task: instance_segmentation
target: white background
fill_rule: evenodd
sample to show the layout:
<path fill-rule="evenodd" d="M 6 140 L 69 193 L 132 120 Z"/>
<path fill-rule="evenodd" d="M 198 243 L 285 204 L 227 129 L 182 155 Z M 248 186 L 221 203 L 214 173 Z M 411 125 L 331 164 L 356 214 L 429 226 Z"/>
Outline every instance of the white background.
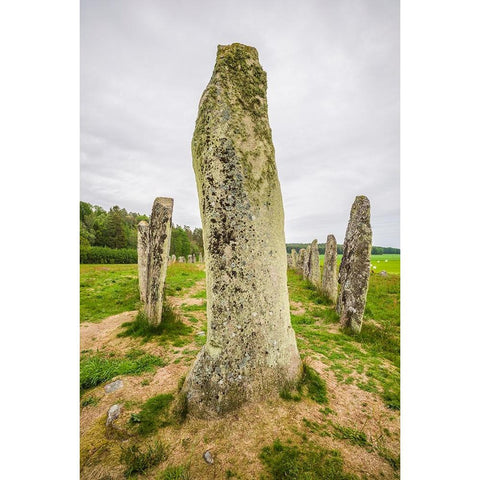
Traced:
<path fill-rule="evenodd" d="M 78 327 L 79 78 L 79 14 L 76 2 L 54 1 L 10 2 L 0 10 L 0 40 L 2 72 L 0 92 L 2 233 L 0 253 L 2 258 L 1 365 L 2 464 L 0 468 L 1 478 L 31 478 L 68 479 L 78 477 L 79 436 Z M 477 242 L 480 85 L 478 46 L 480 42 L 478 2 L 472 1 L 402 1 L 401 219 L 402 277 L 402 479 L 475 478 L 478 474 L 478 339 L 479 335 L 478 288 L 479 255 Z"/>

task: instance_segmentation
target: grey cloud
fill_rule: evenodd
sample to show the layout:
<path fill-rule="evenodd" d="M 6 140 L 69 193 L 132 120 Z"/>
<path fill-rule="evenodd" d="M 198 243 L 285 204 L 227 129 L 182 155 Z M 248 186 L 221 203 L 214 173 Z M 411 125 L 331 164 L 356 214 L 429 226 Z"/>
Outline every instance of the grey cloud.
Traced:
<path fill-rule="evenodd" d="M 356 194 L 366 194 L 371 200 L 374 243 L 387 246 L 399 246 L 399 4 L 398 0 L 251 1 L 173 1 L 81 0 L 81 199 L 107 207 L 117 204 L 133 211 L 149 213 L 154 196 L 171 196 L 175 198 L 174 222 L 200 226 L 197 192 L 191 161 L 190 144 L 201 94 L 209 80 L 214 64 L 217 44 L 240 42 L 255 46 L 268 76 L 269 113 L 285 207 L 287 241 L 311 241 L 315 236 L 321 241 L 331 232 L 342 242 L 351 204 Z"/>

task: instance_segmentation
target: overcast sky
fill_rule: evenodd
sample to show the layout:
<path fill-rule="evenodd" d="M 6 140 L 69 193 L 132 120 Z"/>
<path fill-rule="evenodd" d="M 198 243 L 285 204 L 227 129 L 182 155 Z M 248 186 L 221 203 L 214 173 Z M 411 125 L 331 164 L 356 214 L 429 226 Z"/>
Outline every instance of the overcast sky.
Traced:
<path fill-rule="evenodd" d="M 174 197 L 174 224 L 201 226 L 190 147 L 200 97 L 210 78 L 215 61 L 217 45 L 238 42 L 257 47 L 262 67 L 267 71 L 269 114 L 285 210 L 286 242 L 309 242 L 315 237 L 323 244 L 328 233 L 333 233 L 339 243 L 343 242 L 351 205 L 356 195 L 367 195 L 371 202 L 373 240 L 375 245 L 399 247 L 399 182 L 399 80 L 399 0 L 312 0 L 276 1 L 151 0 L 81 0 L 81 200 L 107 208 L 118 205 L 130 211 L 149 214 L 155 196 Z"/>

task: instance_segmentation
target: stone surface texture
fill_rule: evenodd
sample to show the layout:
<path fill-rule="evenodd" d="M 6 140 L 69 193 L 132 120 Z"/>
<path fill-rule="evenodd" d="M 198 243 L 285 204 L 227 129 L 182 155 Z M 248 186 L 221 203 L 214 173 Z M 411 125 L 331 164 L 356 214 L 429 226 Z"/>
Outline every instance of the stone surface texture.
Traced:
<path fill-rule="evenodd" d="M 106 393 L 111 393 L 116 391 L 123 387 L 123 381 L 120 379 L 105 385 L 104 389 Z"/>
<path fill-rule="evenodd" d="M 307 278 L 310 283 L 318 288 L 320 287 L 320 271 L 319 256 L 318 243 L 317 239 L 312 241 L 311 246 L 309 246 L 307 262 L 308 264 L 308 276 Z"/>
<path fill-rule="evenodd" d="M 303 279 L 306 280 L 309 278 L 310 272 L 310 263 L 311 245 L 309 245 L 306 250 L 303 259 L 302 271 L 303 275 Z"/>
<path fill-rule="evenodd" d="M 350 217 L 345 237 L 343 255 L 339 271 L 339 278 L 340 290 L 337 302 L 337 312 L 340 317 L 340 324 L 344 327 L 348 328 L 357 333 L 361 330 L 367 295 L 370 272 L 370 263 L 372 240 L 372 232 L 370 222 L 370 202 L 366 196 L 357 196 L 351 208 Z"/>
<path fill-rule="evenodd" d="M 106 426 L 108 426 L 112 425 L 115 420 L 120 416 L 121 410 L 121 405 L 119 404 L 115 404 L 110 407 L 107 414 Z"/>
<path fill-rule="evenodd" d="M 290 319 L 286 272 L 287 264 L 285 245 L 283 206 L 268 118 L 266 91 L 266 75 L 259 63 L 257 49 L 239 44 L 218 47 L 216 64 L 210 81 L 200 100 L 199 111 L 192 143 L 193 165 L 196 177 L 204 239 L 207 292 L 207 339 L 186 379 L 182 390 L 186 397 L 189 414 L 206 418 L 221 415 L 236 408 L 245 402 L 275 394 L 299 378 L 301 363 Z"/>
<path fill-rule="evenodd" d="M 297 259 L 297 263 L 296 270 L 301 273 L 303 273 L 303 269 L 306 252 L 306 249 L 303 248 L 299 250 L 299 253 Z"/>
<path fill-rule="evenodd" d="M 321 289 L 324 295 L 334 303 L 337 301 L 338 289 L 337 259 L 337 243 L 333 234 L 329 234 L 326 241 L 324 263 L 322 275 Z"/>
<path fill-rule="evenodd" d="M 149 230 L 149 241 L 146 300 L 144 307 L 144 311 L 149 320 L 154 325 L 161 323 L 163 295 L 168 264 L 172 224 L 173 198 L 157 197 L 154 202 L 150 219 Z"/>
<path fill-rule="evenodd" d="M 145 303 L 146 299 L 147 282 L 148 268 L 148 258 L 149 236 L 149 224 L 145 221 L 141 221 L 138 225 L 137 243 L 138 263 L 138 273 L 140 297 L 142 303 Z"/>
<path fill-rule="evenodd" d="M 296 249 L 292 249 L 291 252 L 291 265 L 292 269 L 296 269 L 297 267 L 298 259 L 298 255 Z"/>

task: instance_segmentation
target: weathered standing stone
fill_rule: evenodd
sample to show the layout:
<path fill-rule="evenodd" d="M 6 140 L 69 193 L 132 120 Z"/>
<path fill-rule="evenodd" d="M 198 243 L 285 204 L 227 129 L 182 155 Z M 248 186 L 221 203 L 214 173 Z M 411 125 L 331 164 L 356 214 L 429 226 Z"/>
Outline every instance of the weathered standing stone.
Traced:
<path fill-rule="evenodd" d="M 337 300 L 338 288 L 337 261 L 337 243 L 334 235 L 331 234 L 327 236 L 327 241 L 325 247 L 325 252 L 321 289 L 324 295 L 330 299 L 334 304 Z"/>
<path fill-rule="evenodd" d="M 170 248 L 170 243 L 172 224 L 173 198 L 157 197 L 154 202 L 150 219 L 149 234 L 148 269 L 146 299 L 144 310 L 149 322 L 155 325 L 161 323 L 163 297 L 168 261 L 168 255 Z"/>
<path fill-rule="evenodd" d="M 339 278 L 340 290 L 337 302 L 337 312 L 340 317 L 340 324 L 358 333 L 361 329 L 367 294 L 370 272 L 370 261 L 372 241 L 372 232 L 370 224 L 370 202 L 366 196 L 357 196 L 352 206 L 348 225 L 344 242 L 343 255 L 339 271 Z"/>
<path fill-rule="evenodd" d="M 177 262 L 176 261 L 176 255 L 173 254 L 171 257 L 172 264 L 173 263 Z"/>
<path fill-rule="evenodd" d="M 198 117 L 192 143 L 193 164 L 196 177 L 204 239 L 207 291 L 207 339 L 184 383 L 183 391 L 189 412 L 195 416 L 208 417 L 220 415 L 236 408 L 244 402 L 267 397 L 296 382 L 300 374 L 300 359 L 290 321 L 286 271 L 286 258 L 283 208 L 268 117 L 266 94 L 266 75 L 259 63 L 256 49 L 239 44 L 219 46 L 213 75 L 200 101 Z"/>
<path fill-rule="evenodd" d="M 287 253 L 287 268 L 292 268 L 292 259 L 291 254 Z"/>
<path fill-rule="evenodd" d="M 203 258 L 202 253 L 199 253 L 198 263 L 199 261 L 199 263 L 203 263 Z"/>
<path fill-rule="evenodd" d="M 303 249 L 303 248 L 299 250 L 299 254 L 298 256 L 296 270 L 300 272 L 301 273 L 303 273 L 303 269 L 306 252 L 306 249 Z"/>
<path fill-rule="evenodd" d="M 185 258 L 184 256 L 180 256 L 178 260 L 179 263 L 185 263 Z"/>
<path fill-rule="evenodd" d="M 148 258 L 149 236 L 149 226 L 147 221 L 141 221 L 138 225 L 137 243 L 138 263 L 138 273 L 140 296 L 141 302 L 145 304 L 146 298 L 147 283 L 148 267 Z"/>
<path fill-rule="evenodd" d="M 309 279 L 310 269 L 310 255 L 311 245 L 309 245 L 306 250 L 304 255 L 302 268 L 303 278 L 305 280 Z"/>
<path fill-rule="evenodd" d="M 291 252 L 291 263 L 292 269 L 296 269 L 297 268 L 298 256 L 297 251 L 294 249 L 292 249 Z"/>
<path fill-rule="evenodd" d="M 192 255 L 188 255 L 187 259 L 187 263 L 193 263 Z"/>
<path fill-rule="evenodd" d="M 308 256 L 307 260 L 308 266 L 308 275 L 307 279 L 309 280 L 311 284 L 317 287 L 320 287 L 320 273 L 319 256 L 318 243 L 317 239 L 314 239 L 308 249 Z"/>

